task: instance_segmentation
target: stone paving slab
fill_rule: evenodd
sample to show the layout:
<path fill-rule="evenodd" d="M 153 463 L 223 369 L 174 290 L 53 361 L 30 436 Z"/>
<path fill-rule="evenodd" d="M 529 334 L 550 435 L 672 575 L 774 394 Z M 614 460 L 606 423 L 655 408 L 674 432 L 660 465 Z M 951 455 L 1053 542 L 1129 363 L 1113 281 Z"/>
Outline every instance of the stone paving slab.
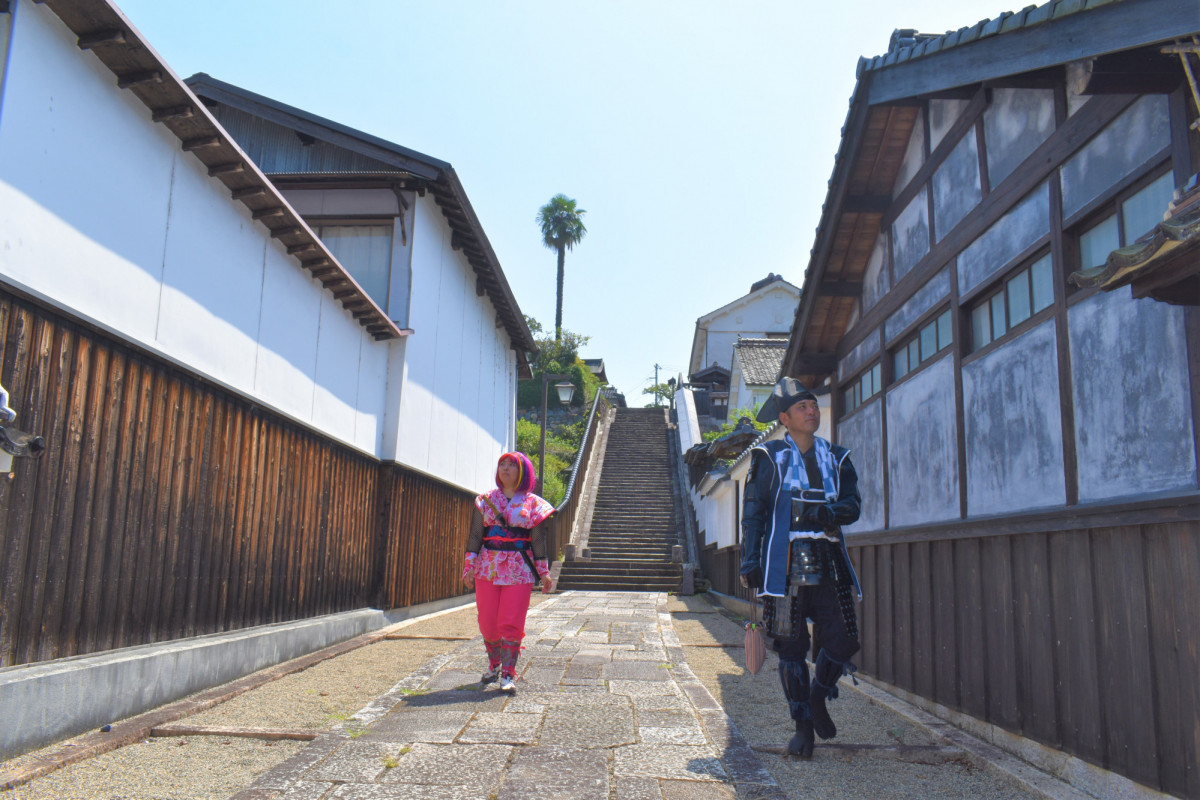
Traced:
<path fill-rule="evenodd" d="M 534 747 L 522 749 L 515 755 L 503 788 L 496 800 L 514 800 L 560 798 L 575 800 L 608 800 L 609 790 L 608 757 L 604 751 L 569 747 Z"/>
<path fill-rule="evenodd" d="M 517 745 L 530 745 L 536 741 L 543 717 L 542 713 L 513 713 L 479 712 L 456 741 L 467 744 L 490 743 Z"/>
<path fill-rule="evenodd" d="M 745 797 L 782 798 L 769 774 L 686 665 L 663 594 L 567 592 L 531 608 L 515 696 L 477 682 L 486 662 L 479 637 L 429 662 L 330 733 L 321 736 L 293 758 L 261 777 L 239 800 L 309 800 L 386 800 L 547 799 L 592 800 L 728 800 Z"/>

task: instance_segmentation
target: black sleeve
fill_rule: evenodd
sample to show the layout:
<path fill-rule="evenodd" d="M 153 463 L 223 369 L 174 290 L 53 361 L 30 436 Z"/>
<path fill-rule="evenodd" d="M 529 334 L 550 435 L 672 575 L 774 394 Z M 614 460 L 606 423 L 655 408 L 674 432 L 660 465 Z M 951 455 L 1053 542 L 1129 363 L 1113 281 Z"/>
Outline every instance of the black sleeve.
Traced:
<path fill-rule="evenodd" d="M 856 471 L 848 456 L 842 460 L 839 479 L 839 495 L 836 501 L 828 505 L 833 517 L 833 523 L 839 526 L 852 524 L 859 519 L 861 508 L 861 501 L 857 486 L 858 480 Z"/>
<path fill-rule="evenodd" d="M 761 566 L 762 559 L 761 554 L 770 525 L 774 508 L 771 484 L 774 476 L 774 467 L 769 455 L 762 451 L 755 450 L 752 456 L 752 465 L 744 491 L 741 537 L 742 557 L 740 571 L 743 575 Z"/>
<path fill-rule="evenodd" d="M 475 509 L 472 518 L 469 536 L 465 548 L 465 552 L 470 553 L 477 553 L 482 549 L 483 531 L 483 521 L 481 512 Z"/>
<path fill-rule="evenodd" d="M 548 559 L 547 553 L 549 540 L 557 525 L 557 515 L 552 515 L 544 521 L 530 529 L 532 541 L 532 555 L 535 560 L 543 560 Z"/>

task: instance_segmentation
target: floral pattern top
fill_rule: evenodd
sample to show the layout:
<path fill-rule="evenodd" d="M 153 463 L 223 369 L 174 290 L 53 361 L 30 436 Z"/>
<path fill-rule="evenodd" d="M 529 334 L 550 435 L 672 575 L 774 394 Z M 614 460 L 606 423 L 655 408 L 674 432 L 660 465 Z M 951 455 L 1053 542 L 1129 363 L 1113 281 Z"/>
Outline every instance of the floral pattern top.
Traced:
<path fill-rule="evenodd" d="M 550 503 L 534 493 L 519 493 L 508 499 L 499 488 L 476 497 L 475 505 L 481 516 L 484 529 L 500 524 L 512 528 L 533 529 L 548 519 L 556 511 Z M 533 584 L 535 580 L 521 552 L 492 550 L 479 546 L 477 551 L 468 551 L 465 556 L 462 576 L 464 580 L 483 578 L 496 585 Z M 533 559 L 538 574 L 542 579 L 549 576 L 548 560 L 542 557 Z M 500 514 L 498 519 L 487 501 L 491 503 Z"/>

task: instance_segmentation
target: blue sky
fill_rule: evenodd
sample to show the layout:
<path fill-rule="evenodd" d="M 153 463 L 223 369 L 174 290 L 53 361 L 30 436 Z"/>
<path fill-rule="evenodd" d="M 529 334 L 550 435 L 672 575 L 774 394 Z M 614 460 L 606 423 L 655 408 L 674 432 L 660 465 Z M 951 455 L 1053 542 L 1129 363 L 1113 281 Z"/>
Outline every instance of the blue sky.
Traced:
<path fill-rule="evenodd" d="M 552 329 L 555 309 L 555 255 L 543 246 L 534 219 L 538 208 L 560 191 L 586 209 L 587 238 L 566 260 L 564 328 L 592 336 L 582 355 L 604 358 L 610 381 L 639 407 L 658 363 L 660 380 L 685 371 L 696 318 L 746 293 L 754 281 L 773 271 L 801 285 L 853 85 L 858 57 L 883 53 L 896 27 L 940 34 L 1016 8 L 999 0 L 926 0 L 913 4 L 871 0 L 843 4 L 772 0 L 745 2 L 522 2 L 409 2 L 374 0 L 335 4 L 305 0 L 210 0 L 204 3 L 116 0 L 123 12 L 181 78 L 198 71 L 454 164 L 523 311 Z"/>

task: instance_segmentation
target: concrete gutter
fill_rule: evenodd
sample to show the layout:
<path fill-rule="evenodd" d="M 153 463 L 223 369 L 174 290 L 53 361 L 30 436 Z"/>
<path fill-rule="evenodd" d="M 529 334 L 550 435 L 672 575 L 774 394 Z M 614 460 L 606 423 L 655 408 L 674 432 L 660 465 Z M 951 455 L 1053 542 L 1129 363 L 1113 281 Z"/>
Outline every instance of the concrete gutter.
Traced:
<path fill-rule="evenodd" d="M 0 669 L 0 760 L 6 760 L 57 741 L 131 716 L 329 646 L 416 616 L 474 603 L 474 595 L 467 595 L 390 611 L 365 609 L 288 622 Z"/>

